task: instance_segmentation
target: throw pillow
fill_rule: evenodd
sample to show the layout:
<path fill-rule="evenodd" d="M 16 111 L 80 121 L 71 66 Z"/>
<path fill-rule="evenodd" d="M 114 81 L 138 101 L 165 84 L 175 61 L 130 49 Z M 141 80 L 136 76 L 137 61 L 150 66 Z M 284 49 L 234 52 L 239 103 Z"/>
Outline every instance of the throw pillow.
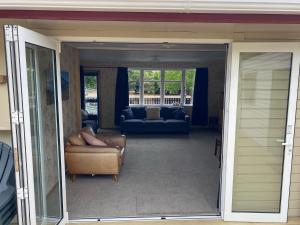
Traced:
<path fill-rule="evenodd" d="M 81 132 L 83 132 L 91 134 L 92 136 L 96 136 L 94 131 L 91 127 L 87 126 L 88 127 L 83 127 L 81 130 Z"/>
<path fill-rule="evenodd" d="M 135 118 L 134 117 L 133 113 L 131 109 L 132 108 L 128 108 L 123 110 L 122 111 L 123 116 L 124 115 L 126 120 L 131 119 Z"/>
<path fill-rule="evenodd" d="M 161 116 L 162 117 L 164 118 L 164 120 L 173 119 L 174 119 L 174 113 L 177 109 L 178 111 L 178 107 L 168 107 L 165 106 L 161 107 L 161 112 L 160 110 Z"/>
<path fill-rule="evenodd" d="M 156 107 L 148 107 L 146 108 L 147 120 L 159 120 L 160 118 L 160 108 Z"/>
<path fill-rule="evenodd" d="M 104 142 L 95 137 L 90 134 L 85 132 L 81 132 L 81 134 L 86 142 L 90 145 L 95 146 L 106 146 L 108 145 Z"/>
<path fill-rule="evenodd" d="M 184 111 L 182 108 L 177 109 L 174 113 L 173 111 L 174 117 L 174 119 L 179 120 L 184 120 L 185 118 L 186 113 Z"/>
<path fill-rule="evenodd" d="M 146 112 L 145 107 L 133 107 L 131 108 L 135 119 L 145 119 L 146 117 Z"/>
<path fill-rule="evenodd" d="M 75 135 L 71 135 L 68 140 L 68 143 L 69 141 L 71 145 L 82 146 L 86 145 L 86 143 L 84 139 L 82 138 L 81 134 L 73 134 Z"/>

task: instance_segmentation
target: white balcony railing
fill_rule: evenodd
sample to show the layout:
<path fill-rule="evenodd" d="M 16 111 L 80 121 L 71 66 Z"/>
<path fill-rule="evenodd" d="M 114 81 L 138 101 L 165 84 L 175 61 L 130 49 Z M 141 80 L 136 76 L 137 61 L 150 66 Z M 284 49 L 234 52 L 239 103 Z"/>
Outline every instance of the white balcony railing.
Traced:
<path fill-rule="evenodd" d="M 144 96 L 144 104 L 147 105 L 156 105 L 161 104 L 161 103 L 161 99 L 160 95 L 150 95 L 148 96 Z M 180 104 L 181 102 L 181 96 L 165 96 L 164 99 L 164 103 L 162 103 L 163 104 L 169 105 Z M 129 104 L 132 105 L 137 105 L 141 104 L 139 95 L 130 95 L 129 98 Z M 190 96 L 186 96 L 185 100 L 185 104 L 192 104 L 192 97 Z"/>

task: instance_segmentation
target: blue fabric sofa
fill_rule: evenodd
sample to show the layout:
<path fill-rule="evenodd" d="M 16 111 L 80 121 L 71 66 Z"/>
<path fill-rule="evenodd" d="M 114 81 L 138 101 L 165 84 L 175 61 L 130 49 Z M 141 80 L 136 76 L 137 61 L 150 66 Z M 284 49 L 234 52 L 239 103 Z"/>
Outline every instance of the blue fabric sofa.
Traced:
<path fill-rule="evenodd" d="M 171 106 L 173 107 L 160 106 L 160 119 L 151 120 L 147 120 L 146 111 L 146 106 L 137 106 L 135 107 L 128 107 L 127 109 L 123 110 L 121 115 L 120 122 L 120 129 L 122 134 L 135 133 L 189 133 L 190 129 L 190 117 L 186 114 L 182 108 Z"/>
<path fill-rule="evenodd" d="M 16 215 L 17 207 L 16 190 L 15 185 L 15 181 L 13 159 L 13 153 L 11 147 L 5 144 L 0 142 L 0 224 L 3 225 L 8 225 L 14 217 Z"/>

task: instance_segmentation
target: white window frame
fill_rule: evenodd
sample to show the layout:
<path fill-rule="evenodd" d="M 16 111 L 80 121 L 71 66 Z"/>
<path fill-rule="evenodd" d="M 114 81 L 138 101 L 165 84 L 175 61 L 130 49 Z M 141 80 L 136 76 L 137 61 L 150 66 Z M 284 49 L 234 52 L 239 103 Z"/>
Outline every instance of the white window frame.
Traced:
<path fill-rule="evenodd" d="M 140 80 L 139 93 L 140 91 L 139 100 L 139 104 L 129 104 L 132 106 L 144 105 L 151 106 L 155 106 L 162 105 L 169 106 L 172 104 L 166 104 L 164 103 L 165 97 L 165 84 L 168 83 L 177 82 L 181 84 L 180 105 L 181 106 L 193 106 L 193 95 L 192 93 L 191 100 L 191 104 L 185 104 L 186 96 L 186 70 L 196 70 L 196 68 L 183 68 L 185 69 L 179 68 L 145 68 L 133 67 L 129 67 L 128 70 L 139 70 L 140 72 Z M 156 70 L 160 71 L 161 77 L 160 81 L 159 79 L 160 85 L 160 104 L 145 104 L 144 97 L 144 83 L 148 81 L 145 81 L 144 76 L 144 72 L 148 70 Z M 168 80 L 170 81 L 165 80 L 165 72 L 168 71 L 173 71 L 171 70 L 176 70 L 181 71 L 181 80 L 173 80 L 175 81 Z"/>

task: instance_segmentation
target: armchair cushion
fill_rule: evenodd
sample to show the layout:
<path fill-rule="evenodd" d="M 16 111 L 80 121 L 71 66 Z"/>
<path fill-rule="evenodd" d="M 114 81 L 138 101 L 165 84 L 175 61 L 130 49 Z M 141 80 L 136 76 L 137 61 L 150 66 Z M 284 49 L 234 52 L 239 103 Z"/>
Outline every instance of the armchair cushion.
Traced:
<path fill-rule="evenodd" d="M 126 137 L 125 135 L 113 134 L 97 134 L 97 138 L 105 142 L 108 146 L 120 148 L 122 149 L 123 148 L 126 146 Z"/>
<path fill-rule="evenodd" d="M 85 146 L 86 144 L 86 143 L 82 136 L 80 135 L 82 134 L 75 134 L 71 136 L 70 136 L 68 141 L 69 141 L 70 144 L 78 146 Z"/>
<path fill-rule="evenodd" d="M 96 136 L 94 130 L 90 127 L 85 127 L 81 129 L 81 132 L 84 132 L 89 134 L 95 137 Z"/>
<path fill-rule="evenodd" d="M 95 146 L 107 146 L 107 144 L 101 140 L 90 134 L 85 132 L 81 132 L 81 134 L 86 142 L 90 145 Z"/>

